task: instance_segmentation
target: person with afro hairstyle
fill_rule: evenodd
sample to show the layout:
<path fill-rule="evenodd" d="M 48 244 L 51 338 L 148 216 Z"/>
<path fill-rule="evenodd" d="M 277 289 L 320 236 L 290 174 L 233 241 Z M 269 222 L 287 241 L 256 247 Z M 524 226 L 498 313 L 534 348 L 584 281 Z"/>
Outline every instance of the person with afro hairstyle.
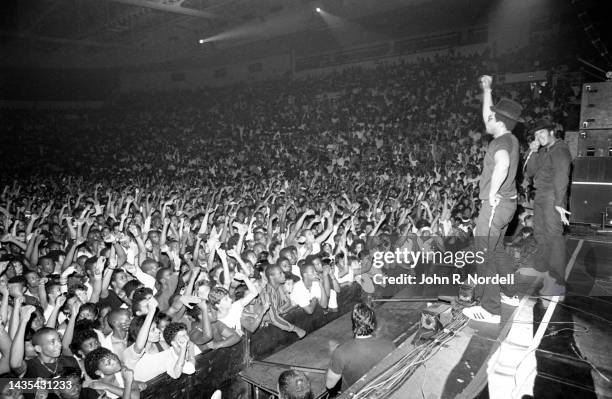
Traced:
<path fill-rule="evenodd" d="M 84 361 L 86 373 L 92 379 L 86 382 L 87 387 L 97 390 L 100 394 L 104 393 L 111 399 L 115 399 L 120 397 L 123 399 L 138 399 L 140 396 L 139 388 L 145 389 L 145 384 L 137 384 L 134 380 L 133 371 L 123 366 L 117 355 L 104 347 L 100 347 L 87 354 Z"/>

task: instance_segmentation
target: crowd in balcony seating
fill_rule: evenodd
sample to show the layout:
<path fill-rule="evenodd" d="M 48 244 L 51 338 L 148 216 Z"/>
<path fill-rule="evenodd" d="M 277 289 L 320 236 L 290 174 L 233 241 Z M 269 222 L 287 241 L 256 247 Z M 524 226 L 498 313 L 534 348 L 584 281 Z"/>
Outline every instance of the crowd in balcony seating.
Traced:
<path fill-rule="evenodd" d="M 195 372 L 195 356 L 202 352 L 234 345 L 263 325 L 272 325 L 301 337 L 307 333 L 282 317 L 297 306 L 309 315 L 320 307 L 326 312 L 337 311 L 337 295 L 343 285 L 359 284 L 366 295 L 377 295 L 371 253 L 394 246 L 401 236 L 405 246 L 445 237 L 468 235 L 478 210 L 478 178 L 487 139 L 482 122 L 477 76 L 489 72 L 487 56 L 450 53 L 412 63 L 382 64 L 376 69 L 353 68 L 303 80 L 282 80 L 201 91 L 129 95 L 98 111 L 13 112 L 3 120 L 0 184 L 0 373 L 5 376 L 49 379 L 60 376 L 74 382 L 73 388 L 38 394 L 69 398 L 84 397 L 137 398 L 150 379 L 165 373 L 174 378 Z M 573 111 L 563 102 L 568 93 L 550 85 L 533 89 L 528 83 L 495 89 L 523 104 L 528 123 L 547 114 L 563 126 Z M 522 190 L 522 203 L 528 207 L 529 191 Z"/>

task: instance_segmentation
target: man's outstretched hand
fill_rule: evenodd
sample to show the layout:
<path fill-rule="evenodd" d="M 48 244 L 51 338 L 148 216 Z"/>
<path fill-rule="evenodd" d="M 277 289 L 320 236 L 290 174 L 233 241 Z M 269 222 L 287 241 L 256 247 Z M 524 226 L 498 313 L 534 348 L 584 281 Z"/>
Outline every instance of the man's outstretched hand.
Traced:
<path fill-rule="evenodd" d="M 570 215 L 572 213 L 560 206 L 555 206 L 556 211 L 559 213 L 561 220 L 561 222 L 565 225 L 569 225 L 569 220 L 568 220 L 566 215 Z"/>

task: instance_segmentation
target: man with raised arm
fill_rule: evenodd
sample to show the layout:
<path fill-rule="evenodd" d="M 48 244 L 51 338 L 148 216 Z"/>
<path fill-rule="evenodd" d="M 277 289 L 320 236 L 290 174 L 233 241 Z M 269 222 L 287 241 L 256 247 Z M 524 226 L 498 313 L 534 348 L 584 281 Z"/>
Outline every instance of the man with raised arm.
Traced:
<path fill-rule="evenodd" d="M 35 307 L 31 305 L 26 305 L 21 308 L 19 319 L 19 326 L 10 351 L 10 366 L 15 375 L 25 378 L 34 378 L 38 377 L 47 378 L 59 377 L 64 368 L 70 367 L 78 369 L 79 367 L 75 359 L 72 357 L 62 355 L 62 343 L 58 332 L 54 328 L 44 327 L 35 332 L 32 337 L 32 344 L 37 356 L 27 360 L 24 359 L 25 353 L 25 335 L 27 325 L 32 315 L 35 311 Z"/>
<path fill-rule="evenodd" d="M 480 181 L 479 194 L 481 205 L 475 229 L 475 237 L 476 249 L 486 251 L 485 262 L 478 265 L 478 277 L 489 277 L 506 275 L 513 272 L 512 264 L 508 259 L 503 247 L 503 238 L 517 208 L 516 172 L 519 159 L 519 142 L 512 132 L 518 121 L 522 122 L 520 116 L 522 109 L 521 105 L 507 98 L 502 98 L 494 107 L 492 99 L 492 77 L 486 75 L 479 78 L 483 94 L 483 117 L 487 134 L 494 136 L 485 153 Z M 475 294 L 480 300 L 480 305 L 463 309 L 463 314 L 473 320 L 495 324 L 500 323 L 501 301 L 516 306 L 518 301 L 511 286 L 503 286 L 505 293 L 501 292 L 500 284 L 484 284 L 476 287 Z"/>

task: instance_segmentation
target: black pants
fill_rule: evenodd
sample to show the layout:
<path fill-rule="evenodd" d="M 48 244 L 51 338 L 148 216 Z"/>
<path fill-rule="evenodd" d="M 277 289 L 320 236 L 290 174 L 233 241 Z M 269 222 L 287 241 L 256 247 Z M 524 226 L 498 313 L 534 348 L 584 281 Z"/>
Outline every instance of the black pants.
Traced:
<path fill-rule="evenodd" d="M 477 276 L 487 276 L 491 277 L 497 275 L 503 276 L 514 273 L 513 261 L 504 249 L 503 241 L 508 225 L 512 219 L 517 207 L 516 199 L 502 199 L 494 211 L 492 221 L 491 216 L 493 209 L 488 202 L 483 201 L 477 221 L 475 232 L 475 245 L 478 250 L 482 250 L 486 253 L 485 262 L 477 265 Z M 480 298 L 480 304 L 484 309 L 493 314 L 499 315 L 501 312 L 500 291 L 509 296 L 516 295 L 516 288 L 512 285 L 505 285 L 501 287 L 497 284 L 484 284 L 476 287 L 475 295 Z M 488 226 L 491 219 L 491 227 Z"/>
<path fill-rule="evenodd" d="M 565 281 L 566 257 L 566 240 L 563 234 L 563 227 L 560 216 L 554 206 L 554 192 L 541 192 L 537 191 L 534 202 L 534 236 L 537 243 L 537 250 L 534 267 L 537 270 L 541 272 L 548 272 L 559 284 L 564 285 Z"/>

